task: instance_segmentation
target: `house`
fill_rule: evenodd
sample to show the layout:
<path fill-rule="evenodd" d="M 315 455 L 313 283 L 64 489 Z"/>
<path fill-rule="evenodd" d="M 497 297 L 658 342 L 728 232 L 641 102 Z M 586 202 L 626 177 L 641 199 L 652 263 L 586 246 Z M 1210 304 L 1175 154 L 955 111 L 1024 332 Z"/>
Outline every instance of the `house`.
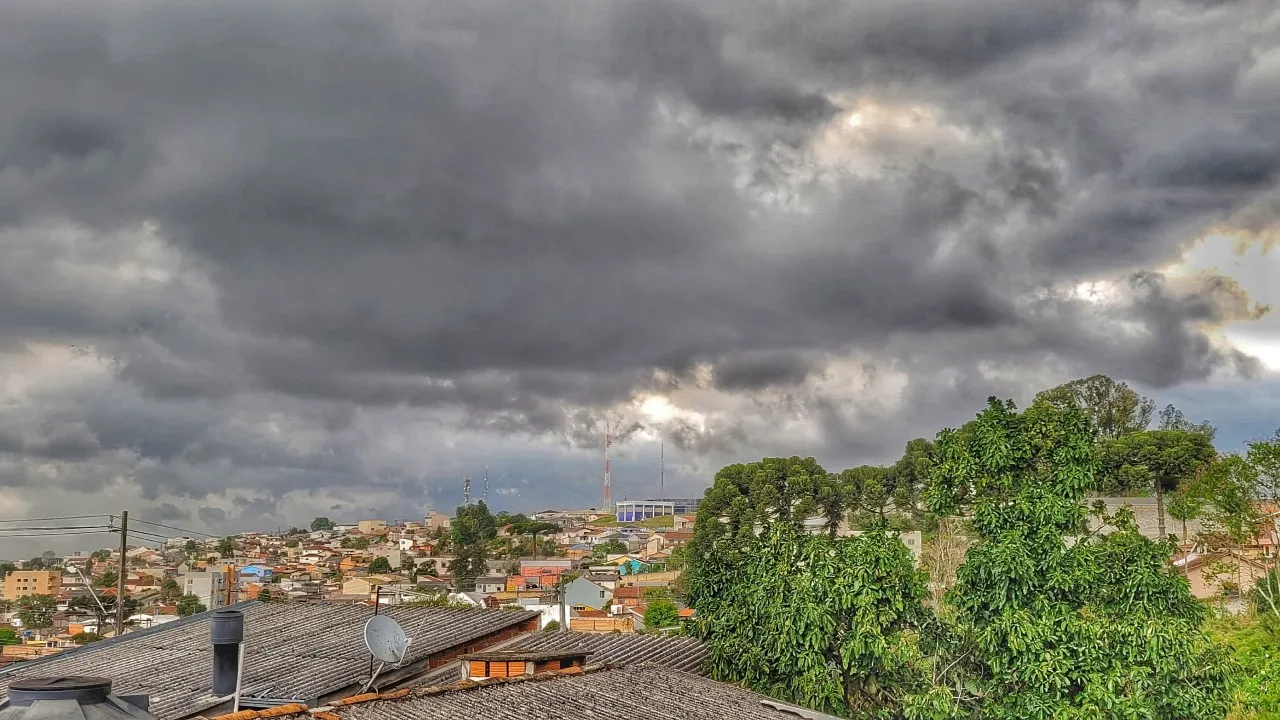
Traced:
<path fill-rule="evenodd" d="M 692 531 L 696 520 L 696 515 L 678 514 L 674 516 L 673 530 L 681 531 Z"/>
<path fill-rule="evenodd" d="M 621 586 L 614 589 L 612 597 L 611 612 L 616 615 L 624 612 L 628 608 L 640 605 L 643 595 L 643 588 L 636 586 Z"/>
<path fill-rule="evenodd" d="M 359 520 L 357 526 L 358 532 L 365 535 L 379 535 L 385 533 L 388 528 L 386 520 Z"/>
<path fill-rule="evenodd" d="M 519 569 L 519 574 L 508 579 L 508 589 L 543 589 L 556 587 L 560 577 L 572 571 L 572 560 L 556 558 L 549 559 L 521 559 Z"/>
<path fill-rule="evenodd" d="M 578 577 L 564 587 L 564 603 L 570 607 L 579 608 L 602 609 L 611 606 L 614 591 L 583 577 Z"/>
<path fill-rule="evenodd" d="M 1240 597 L 1244 591 L 1255 586 L 1258 580 L 1266 576 L 1270 568 L 1265 561 L 1236 550 L 1226 550 L 1213 552 L 1191 552 L 1174 560 L 1172 565 L 1187 578 L 1193 597 L 1204 600 L 1215 598 L 1231 599 Z M 1243 610 L 1243 602 L 1239 609 Z"/>
<path fill-rule="evenodd" d="M 251 564 L 244 567 L 239 570 L 239 577 L 242 582 L 247 581 L 262 583 L 271 582 L 274 574 L 273 568 L 262 565 Z"/>
<path fill-rule="evenodd" d="M 476 593 L 487 594 L 505 591 L 507 586 L 507 577 L 501 575 L 482 576 L 476 579 Z"/>
<path fill-rule="evenodd" d="M 287 702 L 317 707 L 358 693 L 369 675 L 369 654 L 360 638 L 372 610 L 363 606 L 244 602 L 233 607 L 243 612 L 245 641 L 241 710 L 260 710 Z M 150 695 L 149 711 L 161 720 L 219 716 L 231 711 L 231 700 L 211 694 L 212 649 L 209 643 L 212 613 L 203 613 L 13 667 L 0 674 L 0 696 L 6 695 L 10 681 L 17 679 L 92 675 L 110 677 L 116 693 Z M 413 639 L 400 669 L 387 668 L 379 677 L 380 690 L 386 691 L 432 669 L 456 668 L 459 656 L 504 643 L 536 629 L 537 615 L 526 612 L 396 606 L 383 609 Z"/>
<path fill-rule="evenodd" d="M 389 586 L 405 584 L 406 580 L 403 576 L 386 574 L 371 575 L 352 577 L 342 583 L 342 595 L 361 595 L 370 598 L 378 586 Z"/>
<path fill-rule="evenodd" d="M 424 524 L 428 529 L 435 530 L 435 529 L 446 530 L 450 527 L 451 521 L 449 517 L 441 513 L 434 511 L 430 511 L 424 520 Z"/>
<path fill-rule="evenodd" d="M 551 650 L 574 649 L 590 652 L 590 663 L 656 664 L 672 669 L 699 674 L 708 656 L 707 648 L 702 641 L 694 637 L 604 633 L 556 632 L 530 634 L 508 646 L 514 650 Z"/>
<path fill-rule="evenodd" d="M 593 549 L 590 545 L 583 543 L 576 543 L 565 550 L 566 557 L 573 560 L 583 559 L 589 557 L 593 554 Z"/>

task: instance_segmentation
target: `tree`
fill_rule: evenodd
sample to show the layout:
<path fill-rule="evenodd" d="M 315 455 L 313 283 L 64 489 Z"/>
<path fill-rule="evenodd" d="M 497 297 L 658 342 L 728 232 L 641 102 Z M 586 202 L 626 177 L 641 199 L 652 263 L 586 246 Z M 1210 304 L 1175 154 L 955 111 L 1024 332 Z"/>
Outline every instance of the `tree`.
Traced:
<path fill-rule="evenodd" d="M 218 544 L 216 550 L 220 557 L 227 558 L 233 557 L 237 548 L 234 539 L 230 537 L 224 537 Z"/>
<path fill-rule="evenodd" d="M 628 551 L 627 545 L 622 541 L 618 539 L 612 539 L 595 545 L 593 549 L 593 557 L 599 559 L 603 559 L 610 555 L 617 555 L 626 554 Z"/>
<path fill-rule="evenodd" d="M 112 551 L 108 549 L 100 549 L 93 551 L 90 555 L 90 560 L 96 563 L 102 563 L 107 561 L 111 558 Z"/>
<path fill-rule="evenodd" d="M 184 544 L 184 553 L 189 557 L 193 557 L 198 553 L 199 549 L 197 542 L 193 539 L 188 539 Z"/>
<path fill-rule="evenodd" d="M 716 565 L 717 574 L 702 578 L 693 630 L 707 642 L 710 672 L 714 678 L 740 684 L 768 695 L 821 711 L 851 717 L 893 717 L 907 693 L 921 689 L 925 677 L 915 668 L 918 654 L 912 633 L 926 617 L 921 601 L 926 585 L 905 545 L 881 525 L 854 537 L 841 538 L 825 533 L 812 534 L 787 522 L 776 522 L 762 529 L 762 535 L 741 540 L 743 561 L 732 567 Z M 669 618 L 645 621 L 646 627 L 662 627 Z"/>
<path fill-rule="evenodd" d="M 649 603 L 643 614 L 645 629 L 650 630 L 656 630 L 670 628 L 679 626 L 680 620 L 678 609 L 670 599 L 660 599 Z"/>
<path fill-rule="evenodd" d="M 300 542 L 295 538 L 291 538 L 285 542 L 285 547 L 290 549 L 300 547 Z"/>
<path fill-rule="evenodd" d="M 392 570 L 389 559 L 386 557 L 380 556 L 373 559 L 368 566 L 368 571 L 371 573 L 387 573 Z"/>
<path fill-rule="evenodd" d="M 310 528 L 313 532 L 333 530 L 335 526 L 334 524 L 328 517 L 315 517 L 310 524 Z"/>
<path fill-rule="evenodd" d="M 1085 412 L 1089 419 L 1095 439 L 1112 439 L 1144 430 L 1150 425 L 1155 402 L 1140 395 L 1125 383 L 1115 381 L 1104 375 L 1095 375 L 1090 377 L 1073 381 L 1041 392 L 1035 398 L 1035 403 L 1045 403 L 1060 409 L 1077 408 Z"/>
<path fill-rule="evenodd" d="M 256 598 L 259 602 L 272 602 L 280 599 L 275 596 L 269 587 L 264 586 L 259 591 Z"/>
<path fill-rule="evenodd" d="M 1186 432 L 1195 432 L 1205 435 L 1211 441 L 1215 438 L 1217 430 L 1212 424 L 1207 422 L 1197 423 L 1190 422 L 1178 408 L 1170 404 L 1160 412 L 1157 424 L 1159 430 L 1174 430 Z"/>
<path fill-rule="evenodd" d="M 186 594 L 178 600 L 177 604 L 178 616 L 185 617 L 200 613 L 207 612 L 207 607 L 200 602 L 197 596 L 190 594 Z"/>
<path fill-rule="evenodd" d="M 1230 665 L 1223 651 L 1200 630 L 1205 611 L 1192 597 L 1186 582 L 1170 566 L 1171 541 L 1154 542 L 1140 535 L 1128 508 L 1100 521 L 1115 532 L 1088 534 L 1083 494 L 1095 484 L 1093 427 L 1082 409 L 1038 402 L 1025 412 L 992 398 L 987 409 L 960 430 L 946 430 L 939 434 L 939 462 L 926 496 L 931 512 L 952 516 L 962 503 L 972 511 L 974 542 L 946 599 L 955 616 L 941 619 L 925 633 L 923 647 L 931 656 L 932 688 L 907 698 L 904 709 L 908 718 L 1177 718 L 1187 720 L 1223 718 L 1230 700 Z"/>
<path fill-rule="evenodd" d="M 24 626 L 31 629 L 40 629 L 52 627 L 53 623 L 53 616 L 56 611 L 56 600 L 53 595 L 34 594 L 24 596 L 17 599 L 18 615 Z"/>
<path fill-rule="evenodd" d="M 454 558 L 449 565 L 450 573 L 453 577 L 456 589 L 460 592 L 474 591 L 476 578 L 488 572 L 488 562 L 490 555 L 490 544 L 497 536 L 497 528 L 494 517 L 482 499 L 474 504 L 458 507 L 451 528 Z"/>
<path fill-rule="evenodd" d="M 84 645 L 99 641 L 102 639 L 99 634 L 90 632 L 81 632 L 71 636 L 70 639 L 76 646 Z"/>
<path fill-rule="evenodd" d="M 118 574 L 116 570 L 112 569 L 107 569 L 98 578 L 95 583 L 96 586 L 102 588 L 115 588 L 118 583 Z"/>
<path fill-rule="evenodd" d="M 719 567 L 734 567 L 740 561 L 740 549 L 735 547 L 733 540 L 754 538 L 757 526 L 777 522 L 801 526 L 809 517 L 822 516 L 828 529 L 833 533 L 845 516 L 845 493 L 836 477 L 828 473 L 812 458 L 765 458 L 758 462 L 731 465 L 721 469 L 699 505 L 692 540 L 688 543 L 686 576 L 690 600 L 696 602 L 699 593 L 713 590 L 705 586 L 703 578 L 719 574 Z"/>
<path fill-rule="evenodd" d="M 9 645 L 16 645 L 22 643 L 15 630 L 8 627 L 0 627 L 0 646 Z"/>
<path fill-rule="evenodd" d="M 167 602 L 174 602 L 183 595 L 182 590 L 174 578 L 166 578 L 161 585 L 160 595 L 161 599 Z"/>
<path fill-rule="evenodd" d="M 370 547 L 371 543 L 370 538 L 359 536 L 348 536 L 341 539 L 340 544 L 341 547 L 347 549 L 366 550 Z"/>
<path fill-rule="evenodd" d="M 935 535 L 923 544 L 921 551 L 921 565 L 928 575 L 930 589 L 935 606 L 942 602 L 945 592 L 955 585 L 959 568 L 964 562 L 966 554 L 972 543 L 965 529 L 963 520 L 959 518 L 946 518 L 940 520 Z"/>
<path fill-rule="evenodd" d="M 115 617 L 116 599 L 114 595 L 102 595 L 96 602 L 92 596 L 83 595 L 72 598 L 68 604 L 68 610 L 70 614 L 81 617 L 93 617 L 101 631 Z M 125 617 L 129 618 L 137 613 L 139 608 L 138 601 L 126 595 L 125 604 Z"/>
<path fill-rule="evenodd" d="M 550 620 L 542 629 L 542 631 L 547 632 L 555 632 L 561 630 L 561 624 L 556 620 Z"/>
<path fill-rule="evenodd" d="M 22 564 L 25 570 L 42 570 L 47 569 L 48 564 L 44 557 L 34 557 Z"/>
<path fill-rule="evenodd" d="M 645 603 L 651 603 L 660 600 L 672 600 L 672 594 L 669 588 L 663 587 L 645 587 L 642 593 L 642 601 Z"/>
<path fill-rule="evenodd" d="M 7 562 L 0 562 L 0 580 L 2 580 L 9 574 L 17 569 L 17 567 L 14 563 L 5 561 Z"/>
<path fill-rule="evenodd" d="M 1157 430 L 1131 433 L 1120 437 L 1101 441 L 1097 449 L 1099 464 L 1094 487 L 1104 492 L 1153 491 L 1156 498 L 1159 536 L 1166 537 L 1164 494 L 1176 491 L 1180 484 L 1204 470 L 1213 460 L 1217 454 L 1210 437 L 1202 433 L 1179 430 Z"/>

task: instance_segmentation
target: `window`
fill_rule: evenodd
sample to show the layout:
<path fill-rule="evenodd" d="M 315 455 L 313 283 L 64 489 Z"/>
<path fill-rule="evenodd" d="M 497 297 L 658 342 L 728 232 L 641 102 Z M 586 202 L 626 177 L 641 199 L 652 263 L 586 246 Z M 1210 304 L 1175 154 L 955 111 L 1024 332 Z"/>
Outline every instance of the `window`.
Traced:
<path fill-rule="evenodd" d="M 602 589 L 599 593 L 600 598 L 605 598 L 606 594 L 607 593 L 603 590 Z"/>

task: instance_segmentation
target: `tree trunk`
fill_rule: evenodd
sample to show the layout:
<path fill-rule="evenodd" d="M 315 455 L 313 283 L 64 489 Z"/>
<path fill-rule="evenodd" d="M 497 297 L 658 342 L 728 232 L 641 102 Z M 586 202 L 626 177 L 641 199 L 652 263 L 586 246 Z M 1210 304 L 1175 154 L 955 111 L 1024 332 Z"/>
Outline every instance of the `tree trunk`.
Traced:
<path fill-rule="evenodd" d="M 1158 479 L 1155 486 L 1156 492 L 1156 496 L 1158 520 L 1158 535 L 1160 540 L 1164 540 L 1167 536 L 1166 531 L 1164 495 L 1162 484 Z"/>

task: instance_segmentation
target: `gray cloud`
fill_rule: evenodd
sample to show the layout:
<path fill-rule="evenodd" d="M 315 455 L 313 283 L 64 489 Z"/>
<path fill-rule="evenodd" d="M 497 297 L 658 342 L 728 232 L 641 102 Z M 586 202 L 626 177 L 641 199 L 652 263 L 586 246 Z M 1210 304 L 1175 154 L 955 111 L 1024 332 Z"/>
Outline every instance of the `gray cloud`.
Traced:
<path fill-rule="evenodd" d="M 892 457 L 905 440 L 964 417 L 989 393 L 1018 396 L 1069 376 L 1105 371 L 1157 389 L 1263 372 L 1256 360 L 1214 339 L 1216 327 L 1260 317 L 1241 289 L 1219 275 L 1190 279 L 1166 271 L 1203 231 L 1224 221 L 1257 232 L 1276 225 L 1280 89 L 1266 51 L 1273 3 L 1242 0 L 1207 11 L 1193 2 L 1047 2 L 910 0 L 874 8 L 824 0 L 744 9 L 732 3 L 528 1 L 483 7 L 399 2 L 278 4 L 115 1 L 59 6 L 21 0 L 6 5 L 0 51 L 0 351 L 39 381 L 0 405 L 0 487 L 30 487 L 35 465 L 58 463 L 60 486 L 85 494 L 125 485 L 157 513 L 197 519 L 206 528 L 299 523 L 332 508 L 416 509 L 455 502 L 457 478 L 487 464 L 522 476 L 520 503 L 592 503 L 604 410 L 624 415 L 624 441 L 642 447 L 664 437 L 680 455 L 674 481 L 696 488 L 720 460 L 767 452 L 821 452 L 830 464 Z M 670 396 L 681 411 L 661 417 L 642 404 L 650 395 Z M 1107 296 L 1085 300 L 1077 287 L 1102 280 Z"/>

